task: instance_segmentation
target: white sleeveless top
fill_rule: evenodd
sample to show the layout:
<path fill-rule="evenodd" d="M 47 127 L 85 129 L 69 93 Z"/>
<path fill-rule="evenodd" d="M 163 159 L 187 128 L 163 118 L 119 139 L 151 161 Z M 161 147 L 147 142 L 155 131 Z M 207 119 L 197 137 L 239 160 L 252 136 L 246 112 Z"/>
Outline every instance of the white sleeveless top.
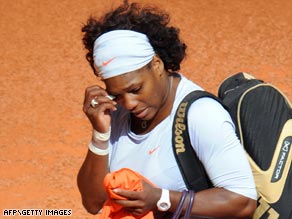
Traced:
<path fill-rule="evenodd" d="M 122 168 L 129 168 L 139 173 L 148 179 L 158 187 L 172 190 L 183 191 L 186 187 L 174 156 L 172 146 L 172 124 L 176 110 L 181 100 L 189 93 L 194 90 L 203 90 L 200 87 L 181 75 L 181 79 L 177 89 L 172 111 L 163 121 L 147 134 L 138 135 L 130 131 L 129 121 L 130 115 L 128 111 L 121 107 L 112 114 L 112 131 L 110 143 L 109 166 L 111 172 Z M 227 111 L 216 101 L 210 98 L 201 98 L 193 103 L 189 109 L 188 120 L 190 139 L 194 149 L 202 162 L 213 184 L 217 187 L 221 187 L 253 199 L 257 198 L 255 187 L 251 170 L 244 151 L 235 133 L 234 125 Z"/>

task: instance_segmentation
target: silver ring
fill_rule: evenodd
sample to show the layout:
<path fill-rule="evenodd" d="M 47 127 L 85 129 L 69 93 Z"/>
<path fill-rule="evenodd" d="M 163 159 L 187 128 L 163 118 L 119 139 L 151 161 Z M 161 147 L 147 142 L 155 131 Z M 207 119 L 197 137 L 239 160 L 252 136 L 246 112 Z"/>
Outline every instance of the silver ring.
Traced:
<path fill-rule="evenodd" d="M 99 103 L 94 99 L 92 99 L 90 104 L 92 108 L 95 108 Z"/>

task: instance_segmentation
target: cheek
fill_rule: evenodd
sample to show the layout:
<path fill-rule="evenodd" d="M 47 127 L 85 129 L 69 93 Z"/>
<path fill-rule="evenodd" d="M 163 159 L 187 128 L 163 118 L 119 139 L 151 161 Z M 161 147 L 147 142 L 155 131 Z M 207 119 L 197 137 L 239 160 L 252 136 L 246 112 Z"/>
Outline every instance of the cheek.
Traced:
<path fill-rule="evenodd" d="M 161 103 L 163 99 L 162 93 L 158 90 L 152 89 L 151 92 L 150 92 L 146 95 L 146 99 L 148 104 L 153 106 L 154 107 L 159 107 L 159 106 Z"/>
<path fill-rule="evenodd" d="M 161 103 L 163 99 L 163 91 L 162 93 L 161 85 L 159 79 L 153 79 L 152 77 L 152 80 L 149 80 L 143 84 L 145 85 L 143 86 L 141 91 L 142 91 L 138 96 L 139 102 L 154 108 L 158 108 Z"/>

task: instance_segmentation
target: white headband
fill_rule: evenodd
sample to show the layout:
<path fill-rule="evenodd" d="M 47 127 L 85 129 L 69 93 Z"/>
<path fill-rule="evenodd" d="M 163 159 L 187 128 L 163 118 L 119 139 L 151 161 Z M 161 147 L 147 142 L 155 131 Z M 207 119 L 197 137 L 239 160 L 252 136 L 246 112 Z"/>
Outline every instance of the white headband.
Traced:
<path fill-rule="evenodd" d="M 98 73 L 99 73 L 102 79 L 105 79 L 113 77 L 132 71 L 137 70 L 141 68 L 150 62 L 154 58 L 155 53 L 151 45 L 147 36 L 141 33 L 129 30 L 115 30 L 106 33 L 97 38 L 94 44 L 93 56 L 94 60 L 94 64 Z"/>

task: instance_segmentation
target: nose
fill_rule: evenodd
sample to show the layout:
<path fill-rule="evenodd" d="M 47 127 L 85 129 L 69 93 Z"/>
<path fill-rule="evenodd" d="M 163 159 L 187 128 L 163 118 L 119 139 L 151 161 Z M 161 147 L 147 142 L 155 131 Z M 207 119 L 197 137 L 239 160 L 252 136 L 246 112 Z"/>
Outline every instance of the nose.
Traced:
<path fill-rule="evenodd" d="M 123 105 L 127 110 L 131 111 L 135 108 L 137 104 L 137 100 L 132 96 L 134 95 L 128 94 L 124 94 L 123 97 Z"/>

